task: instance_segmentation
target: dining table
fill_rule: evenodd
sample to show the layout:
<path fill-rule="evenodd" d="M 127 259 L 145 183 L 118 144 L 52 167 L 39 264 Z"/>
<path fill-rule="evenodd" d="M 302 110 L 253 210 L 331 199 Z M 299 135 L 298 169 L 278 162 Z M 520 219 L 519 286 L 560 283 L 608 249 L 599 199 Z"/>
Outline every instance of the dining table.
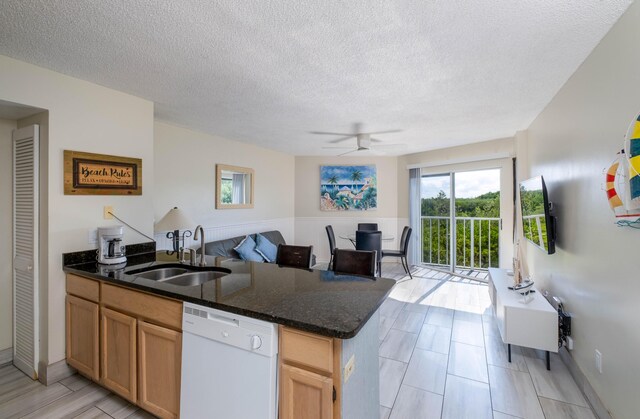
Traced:
<path fill-rule="evenodd" d="M 340 239 L 348 240 L 352 243 L 355 248 L 356 244 L 356 235 L 354 232 L 353 234 L 339 235 Z M 384 241 L 392 241 L 396 238 L 392 235 L 383 233 L 382 236 L 381 240 Z"/>

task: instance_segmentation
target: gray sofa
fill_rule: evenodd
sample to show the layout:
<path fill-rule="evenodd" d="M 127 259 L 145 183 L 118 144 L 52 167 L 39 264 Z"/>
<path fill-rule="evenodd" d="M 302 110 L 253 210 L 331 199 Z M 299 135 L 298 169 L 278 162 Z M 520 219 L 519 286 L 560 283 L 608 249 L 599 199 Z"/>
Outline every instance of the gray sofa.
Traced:
<path fill-rule="evenodd" d="M 241 259 L 239 255 L 234 249 L 245 237 L 245 235 L 206 243 L 205 244 L 205 255 L 222 256 L 239 259 Z M 286 243 L 282 235 L 279 231 L 275 230 L 274 231 L 260 232 L 260 234 L 277 246 L 280 244 L 286 244 Z M 312 266 L 316 264 L 315 254 L 312 257 Z M 252 239 L 256 241 L 256 234 L 251 234 Z M 200 249 L 198 249 L 198 253 L 200 253 Z"/>
<path fill-rule="evenodd" d="M 245 235 L 221 240 L 205 243 L 205 255 L 223 256 L 240 259 L 239 254 L 234 249 L 245 237 Z M 259 233 L 277 246 L 280 244 L 286 244 L 282 234 L 278 230 Z M 256 241 L 256 234 L 251 234 L 252 239 Z"/>

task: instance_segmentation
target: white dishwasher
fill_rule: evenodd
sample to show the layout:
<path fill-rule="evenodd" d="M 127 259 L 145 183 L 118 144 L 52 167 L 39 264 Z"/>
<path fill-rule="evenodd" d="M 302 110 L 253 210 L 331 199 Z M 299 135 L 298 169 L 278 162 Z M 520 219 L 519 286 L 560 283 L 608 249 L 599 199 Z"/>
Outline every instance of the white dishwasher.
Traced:
<path fill-rule="evenodd" d="M 181 384 L 180 417 L 187 419 L 213 418 L 228 419 L 277 419 L 277 359 L 278 349 L 277 326 L 271 323 L 185 302 L 183 308 L 182 378 Z"/>

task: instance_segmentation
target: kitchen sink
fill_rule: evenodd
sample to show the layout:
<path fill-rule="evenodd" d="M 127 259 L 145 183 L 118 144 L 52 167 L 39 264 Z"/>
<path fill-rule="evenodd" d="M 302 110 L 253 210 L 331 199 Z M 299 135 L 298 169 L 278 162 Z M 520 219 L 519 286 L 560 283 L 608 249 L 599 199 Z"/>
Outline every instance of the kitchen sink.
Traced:
<path fill-rule="evenodd" d="M 184 274 L 190 272 L 186 269 L 180 268 L 162 268 L 160 269 L 156 269 L 140 273 L 135 276 L 137 276 L 153 280 L 158 280 L 158 281 L 179 275 Z"/>
<path fill-rule="evenodd" d="M 126 274 L 179 286 L 191 286 L 200 285 L 204 283 L 221 277 L 232 272 L 229 269 L 212 266 L 207 266 L 203 267 L 180 264 L 166 264 L 127 271 Z"/>
<path fill-rule="evenodd" d="M 226 273 L 217 272 L 209 271 L 203 272 L 196 272 L 188 273 L 176 276 L 162 281 L 162 282 L 175 285 L 184 286 L 191 286 L 200 285 L 204 283 L 221 277 L 226 275 Z"/>

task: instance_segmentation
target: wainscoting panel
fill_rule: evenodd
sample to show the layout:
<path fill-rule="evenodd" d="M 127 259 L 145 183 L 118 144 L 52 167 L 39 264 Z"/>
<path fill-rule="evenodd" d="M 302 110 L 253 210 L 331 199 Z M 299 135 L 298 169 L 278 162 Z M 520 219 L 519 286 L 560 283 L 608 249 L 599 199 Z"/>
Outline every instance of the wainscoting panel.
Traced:
<path fill-rule="evenodd" d="M 204 226 L 205 242 L 209 242 L 244 235 L 273 230 L 279 230 L 287 243 L 294 243 L 294 218 L 282 218 L 268 220 L 252 221 L 240 224 L 236 224 L 210 227 Z M 166 238 L 166 233 L 158 233 L 154 235 L 157 250 L 167 250 L 172 249 L 172 241 Z M 199 249 L 200 245 L 200 241 L 194 241 L 192 236 L 185 239 L 184 248 L 190 248 Z"/>

